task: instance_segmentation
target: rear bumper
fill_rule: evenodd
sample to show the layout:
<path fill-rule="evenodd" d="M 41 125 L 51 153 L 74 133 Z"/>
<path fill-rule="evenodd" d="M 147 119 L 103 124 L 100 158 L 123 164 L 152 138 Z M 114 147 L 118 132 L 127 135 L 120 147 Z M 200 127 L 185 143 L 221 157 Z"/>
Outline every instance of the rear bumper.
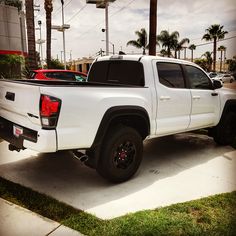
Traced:
<path fill-rule="evenodd" d="M 45 130 L 41 129 L 38 131 L 33 130 L 20 125 L 14 123 L 1 117 L 0 118 L 0 137 L 2 138 L 11 144 L 20 149 L 24 149 L 26 148 L 40 152 L 53 152 L 57 151 L 57 144 L 56 131 L 54 130 Z M 13 129 L 14 125 L 15 125 L 23 129 L 23 133 L 17 137 L 13 134 Z"/>

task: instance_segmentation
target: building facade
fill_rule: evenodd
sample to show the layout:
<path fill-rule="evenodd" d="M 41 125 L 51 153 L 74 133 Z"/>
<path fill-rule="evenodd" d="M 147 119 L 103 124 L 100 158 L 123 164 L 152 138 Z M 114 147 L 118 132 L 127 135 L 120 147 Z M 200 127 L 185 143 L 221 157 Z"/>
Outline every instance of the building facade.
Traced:
<path fill-rule="evenodd" d="M 94 60 L 94 58 L 90 57 L 89 58 L 85 57 L 81 58 L 80 60 L 80 58 L 76 60 L 73 60 L 72 64 L 72 68 L 70 69 L 77 71 L 83 72 L 84 73 L 88 73 L 89 70 L 91 65 Z"/>
<path fill-rule="evenodd" d="M 0 54 L 15 54 L 22 55 L 26 56 L 27 54 L 26 38 L 25 23 L 25 16 L 23 12 L 19 12 L 17 8 L 15 7 L 2 4 L 0 4 Z"/>

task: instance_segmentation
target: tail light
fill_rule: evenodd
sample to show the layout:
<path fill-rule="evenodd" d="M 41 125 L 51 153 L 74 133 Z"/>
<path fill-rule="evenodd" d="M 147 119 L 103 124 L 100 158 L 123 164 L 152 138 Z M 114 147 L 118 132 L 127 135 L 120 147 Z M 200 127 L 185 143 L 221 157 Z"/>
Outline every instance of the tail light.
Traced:
<path fill-rule="evenodd" d="M 57 98 L 51 96 L 45 95 L 41 95 L 40 102 L 40 111 L 41 123 L 43 128 L 48 129 L 54 128 L 56 127 L 60 111 L 61 104 L 61 100 Z"/>

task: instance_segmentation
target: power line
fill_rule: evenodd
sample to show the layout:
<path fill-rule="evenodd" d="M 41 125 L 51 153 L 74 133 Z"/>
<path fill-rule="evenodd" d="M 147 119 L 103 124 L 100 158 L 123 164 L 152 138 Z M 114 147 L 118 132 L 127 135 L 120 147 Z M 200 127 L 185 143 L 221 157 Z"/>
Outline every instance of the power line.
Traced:
<path fill-rule="evenodd" d="M 223 39 L 216 41 L 219 42 L 227 40 L 234 38 L 236 38 L 236 35 L 234 36 Z M 207 42 L 209 43 L 204 43 L 196 45 L 196 47 L 201 46 L 212 44 L 214 42 Z"/>
<path fill-rule="evenodd" d="M 52 13 L 54 16 L 58 14 L 58 12 L 59 14 L 62 7 L 61 5 L 60 7 L 59 7 L 54 11 Z M 45 11 L 43 11 L 41 12 L 43 13 L 39 13 L 36 17 L 35 15 L 35 18 L 42 17 L 44 14 L 45 16 Z M 64 7 L 64 10 L 70 3 L 74 0 L 70 0 L 67 2 L 66 3 Z M 45 8 L 41 9 L 43 10 Z"/>
<path fill-rule="evenodd" d="M 85 5 L 77 12 L 66 22 L 68 23 L 80 13 L 83 9 L 87 7 L 87 4 Z"/>
<path fill-rule="evenodd" d="M 130 2 L 125 5 L 126 6 L 120 7 L 122 8 L 116 11 L 116 12 L 109 16 L 110 18 L 122 11 L 129 5 L 135 1 L 136 0 L 131 0 Z M 87 31 L 83 33 L 79 36 L 77 37 L 79 38 L 85 35 L 91 31 L 91 30 L 99 25 L 105 21 L 103 20 L 97 24 L 94 26 L 93 26 L 87 30 Z"/>

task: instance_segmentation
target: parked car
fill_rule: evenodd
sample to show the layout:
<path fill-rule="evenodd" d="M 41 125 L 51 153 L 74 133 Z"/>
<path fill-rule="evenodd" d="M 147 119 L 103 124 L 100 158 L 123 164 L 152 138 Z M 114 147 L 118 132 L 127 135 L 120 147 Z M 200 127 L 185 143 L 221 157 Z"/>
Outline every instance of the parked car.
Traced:
<path fill-rule="evenodd" d="M 220 75 L 216 72 L 209 72 L 208 75 L 210 78 L 213 78 L 217 76 L 218 75 Z"/>
<path fill-rule="evenodd" d="M 78 81 L 86 81 L 87 77 L 87 74 L 77 71 L 68 70 L 52 69 L 38 69 L 40 70 L 36 70 L 32 71 L 30 78 L 32 79 L 41 80 L 61 80 Z"/>
<path fill-rule="evenodd" d="M 220 81 L 223 83 L 232 83 L 234 81 L 234 77 L 232 75 L 228 74 L 222 74 L 218 75 L 212 79 Z"/>

